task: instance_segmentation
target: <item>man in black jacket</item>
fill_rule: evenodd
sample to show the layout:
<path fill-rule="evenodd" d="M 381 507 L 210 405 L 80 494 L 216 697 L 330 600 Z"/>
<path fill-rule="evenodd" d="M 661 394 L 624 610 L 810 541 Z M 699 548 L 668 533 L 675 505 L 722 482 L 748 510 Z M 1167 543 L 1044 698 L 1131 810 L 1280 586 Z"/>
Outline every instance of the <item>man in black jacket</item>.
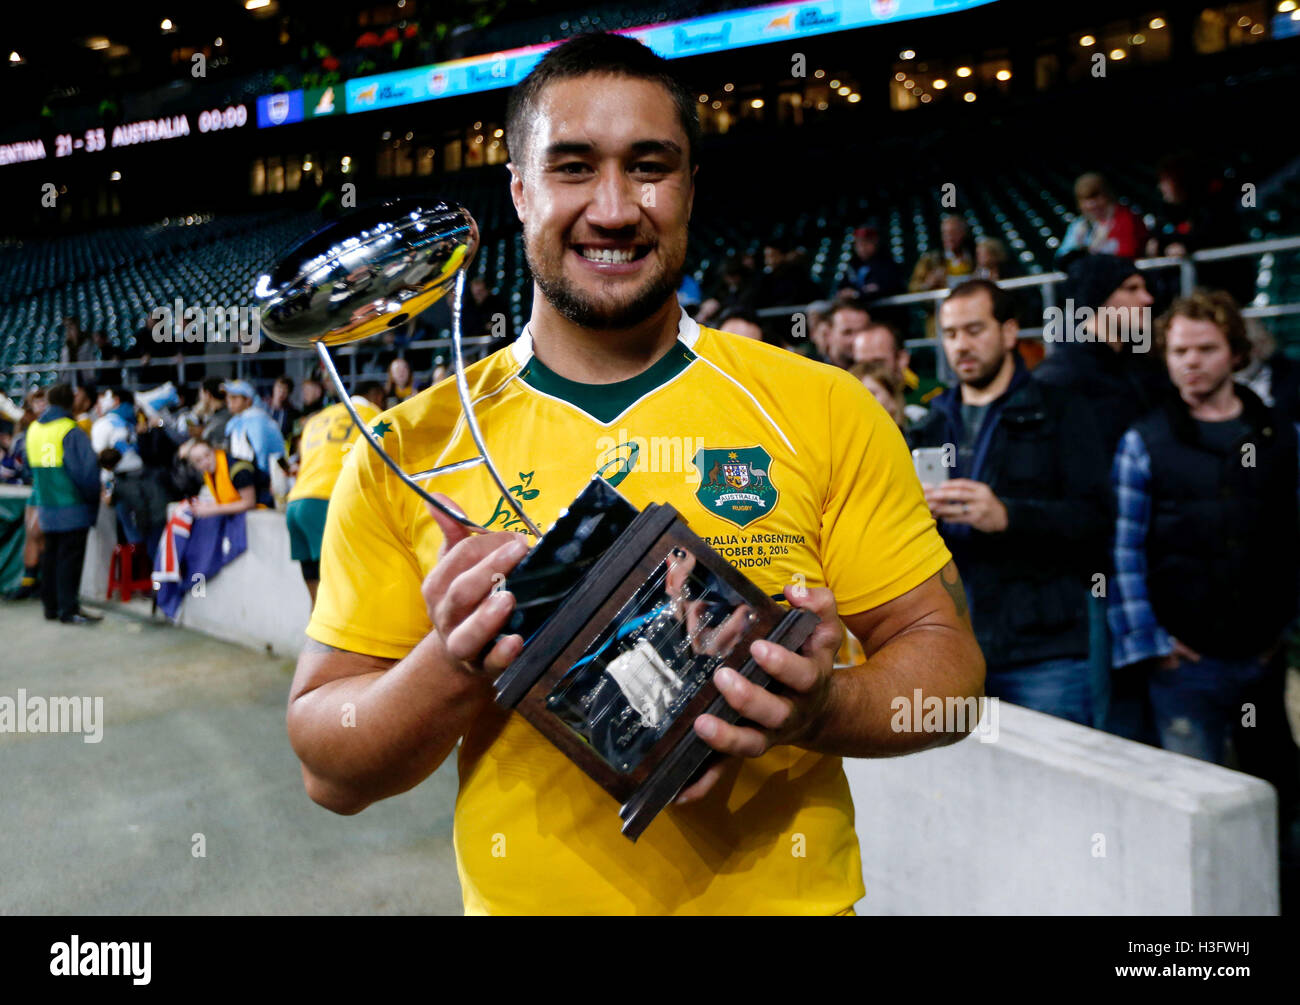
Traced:
<path fill-rule="evenodd" d="M 1178 392 L 1132 427 L 1121 440 L 1113 471 L 1118 513 L 1115 538 L 1115 586 L 1109 598 L 1115 667 L 1146 669 L 1162 746 L 1191 756 L 1224 763 L 1229 732 L 1248 715 L 1254 728 L 1244 732 L 1248 747 L 1254 736 L 1286 737 L 1276 764 L 1262 772 L 1279 786 L 1285 804 L 1294 789 L 1295 748 L 1287 736 L 1277 655 L 1281 635 L 1297 614 L 1300 531 L 1297 521 L 1297 430 L 1289 418 L 1264 405 L 1253 392 L 1233 380 L 1233 371 L 1245 365 L 1250 350 L 1241 316 L 1229 293 L 1199 291 L 1176 301 L 1157 326 L 1157 342 Z"/>
<path fill-rule="evenodd" d="M 1071 265 L 1065 287 L 1065 309 L 1054 329 L 1049 318 L 1044 340 L 1051 343 L 1048 356 L 1033 372 L 1036 380 L 1068 391 L 1091 406 L 1091 419 L 1100 436 L 1108 465 L 1125 430 L 1170 391 L 1165 368 L 1154 359 L 1151 311 L 1154 300 L 1132 259 L 1100 254 L 1083 256 Z M 1144 678 L 1131 672 L 1112 669 L 1104 596 L 1089 594 L 1095 726 L 1132 740 L 1156 744 L 1158 740 Z M 1111 581 L 1108 556 L 1097 570 Z"/>
<path fill-rule="evenodd" d="M 1065 392 L 1042 385 L 1030 375 L 1016 350 L 1018 329 L 1013 299 L 989 280 L 969 280 L 953 289 L 939 311 L 943 350 L 960 383 L 935 399 L 928 416 L 910 432 L 911 446 L 944 448 L 950 478 L 926 489 L 926 498 L 965 581 L 973 624 L 988 665 L 986 693 L 1047 713 L 1091 725 L 1093 717 L 1089 668 L 1089 626 L 1086 602 L 1091 577 L 1102 566 L 1108 522 L 1106 464 L 1099 436 L 1082 402 Z"/>
<path fill-rule="evenodd" d="M 1151 309 L 1154 302 L 1143 277 L 1131 260 L 1109 255 L 1088 255 L 1076 261 L 1070 268 L 1064 290 L 1068 315 L 1079 316 L 1086 309 L 1093 316 L 1076 329 L 1071 317 L 1055 328 L 1047 326 L 1048 355 L 1033 373 L 1038 381 L 1066 389 L 1091 402 L 1107 457 L 1112 456 L 1120 437 L 1130 424 L 1156 404 L 1168 387 L 1168 379 L 1152 354 Z"/>

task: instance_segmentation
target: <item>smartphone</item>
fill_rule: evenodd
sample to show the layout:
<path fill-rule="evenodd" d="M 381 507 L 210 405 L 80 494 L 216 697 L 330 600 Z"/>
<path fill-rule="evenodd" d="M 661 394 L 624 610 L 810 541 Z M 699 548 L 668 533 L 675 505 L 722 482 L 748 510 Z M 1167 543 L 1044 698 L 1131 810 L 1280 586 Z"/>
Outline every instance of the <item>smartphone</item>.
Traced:
<path fill-rule="evenodd" d="M 944 462 L 947 448 L 941 447 L 925 447 L 913 450 L 912 455 L 917 476 L 922 485 L 926 487 L 936 486 L 948 480 L 950 470 Z"/>

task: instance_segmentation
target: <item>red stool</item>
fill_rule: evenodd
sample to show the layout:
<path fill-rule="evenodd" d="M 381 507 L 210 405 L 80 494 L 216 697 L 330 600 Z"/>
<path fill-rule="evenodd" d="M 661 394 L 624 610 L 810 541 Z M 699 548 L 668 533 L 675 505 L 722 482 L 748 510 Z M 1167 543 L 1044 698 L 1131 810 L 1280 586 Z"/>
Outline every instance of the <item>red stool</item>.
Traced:
<path fill-rule="evenodd" d="M 153 595 L 153 583 L 151 579 L 135 579 L 134 565 L 136 546 L 131 544 L 119 544 L 114 549 L 110 563 L 107 595 L 110 600 L 117 589 L 123 602 L 129 602 L 135 592 Z"/>

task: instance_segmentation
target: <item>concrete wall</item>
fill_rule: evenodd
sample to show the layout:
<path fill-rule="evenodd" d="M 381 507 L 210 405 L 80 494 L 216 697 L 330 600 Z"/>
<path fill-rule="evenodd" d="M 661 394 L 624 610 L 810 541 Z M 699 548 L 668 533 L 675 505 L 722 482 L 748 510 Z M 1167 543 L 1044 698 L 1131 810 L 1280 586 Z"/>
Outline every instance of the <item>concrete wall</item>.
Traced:
<path fill-rule="evenodd" d="M 867 895 L 857 908 L 863 914 L 1100 914 L 1277 914 L 1276 794 L 1270 785 L 1250 777 L 1003 703 L 985 743 L 973 736 L 954 746 L 894 759 L 845 761 L 855 801 Z M 180 623 L 216 637 L 292 655 L 299 651 L 309 614 L 309 599 L 296 563 L 291 562 L 283 514 L 257 510 L 248 517 L 249 550 L 206 585 L 206 597 L 186 597 Z M 82 592 L 103 599 L 114 537 L 111 514 L 104 511 L 89 543 Z"/>
<path fill-rule="evenodd" d="M 867 895 L 857 906 L 859 913 L 883 915 L 939 914 L 1012 915 L 1209 915 L 1276 914 L 1279 909 L 1276 794 L 1272 786 L 1253 777 L 1126 740 L 1002 702 L 995 741 L 985 743 L 972 736 L 956 745 L 894 759 L 845 761 L 855 804 Z"/>
<path fill-rule="evenodd" d="M 305 638 L 303 633 L 310 617 L 310 599 L 297 562 L 290 561 L 289 541 L 283 513 L 259 510 L 246 514 L 247 551 L 203 585 L 203 596 L 187 595 L 178 619 L 181 625 L 223 639 L 292 657 L 296 656 Z M 110 560 L 115 541 L 112 512 L 101 506 L 98 525 L 89 537 L 82 586 L 83 595 L 97 600 L 105 597 Z"/>

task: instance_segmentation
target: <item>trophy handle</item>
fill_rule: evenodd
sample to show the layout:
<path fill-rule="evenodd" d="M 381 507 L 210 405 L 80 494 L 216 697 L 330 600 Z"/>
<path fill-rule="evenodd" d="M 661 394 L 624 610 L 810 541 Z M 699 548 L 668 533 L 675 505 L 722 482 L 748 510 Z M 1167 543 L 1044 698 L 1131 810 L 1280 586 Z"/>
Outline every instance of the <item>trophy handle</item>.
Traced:
<path fill-rule="evenodd" d="M 391 470 L 425 502 L 475 533 L 488 533 L 486 529 L 433 497 L 416 481 L 484 464 L 508 504 L 538 541 L 543 534 L 525 513 L 519 503 L 509 491 L 489 456 L 473 411 L 463 364 L 461 328 L 461 306 L 464 284 L 464 269 L 458 271 L 452 309 L 452 333 L 456 383 L 465 421 L 479 453 L 477 457 L 408 475 L 384 450 L 369 426 L 361 418 L 346 388 L 324 341 L 316 341 L 316 347 L 319 360 L 360 434 Z"/>

